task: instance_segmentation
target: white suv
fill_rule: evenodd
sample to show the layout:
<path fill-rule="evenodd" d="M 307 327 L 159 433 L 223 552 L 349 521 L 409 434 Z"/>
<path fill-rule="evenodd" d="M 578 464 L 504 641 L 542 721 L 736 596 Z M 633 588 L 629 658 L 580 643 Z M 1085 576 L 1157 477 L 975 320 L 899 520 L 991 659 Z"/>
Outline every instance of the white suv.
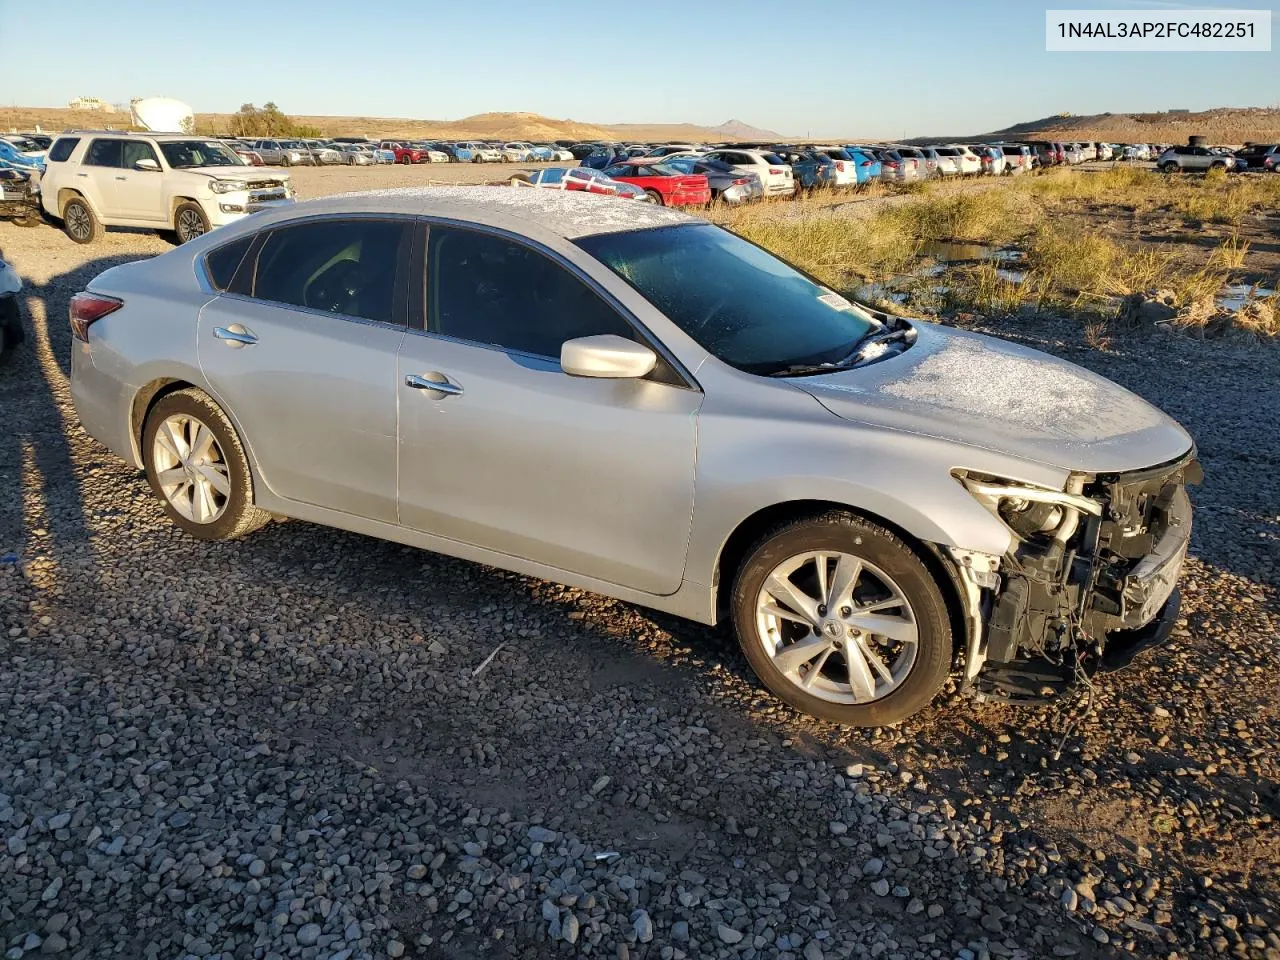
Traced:
<path fill-rule="evenodd" d="M 49 215 L 62 220 L 67 235 L 78 244 L 99 239 L 105 226 L 149 227 L 174 231 L 183 243 L 255 211 L 292 202 L 293 192 L 288 174 L 249 166 L 221 142 L 188 136 L 84 131 L 60 135 L 51 146 L 40 185 L 42 206 Z"/>

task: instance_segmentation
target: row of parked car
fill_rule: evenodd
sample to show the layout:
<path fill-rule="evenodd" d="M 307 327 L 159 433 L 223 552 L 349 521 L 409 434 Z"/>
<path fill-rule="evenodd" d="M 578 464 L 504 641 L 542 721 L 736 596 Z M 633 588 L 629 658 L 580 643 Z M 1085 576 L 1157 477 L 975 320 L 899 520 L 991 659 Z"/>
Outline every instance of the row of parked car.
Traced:
<path fill-rule="evenodd" d="M 346 165 L 409 164 L 459 162 L 509 162 L 513 163 L 571 161 L 576 158 L 565 147 L 554 144 L 535 144 L 525 141 L 492 142 L 482 141 L 370 140 L 352 137 L 324 139 L 236 138 L 223 141 L 251 165 Z"/>

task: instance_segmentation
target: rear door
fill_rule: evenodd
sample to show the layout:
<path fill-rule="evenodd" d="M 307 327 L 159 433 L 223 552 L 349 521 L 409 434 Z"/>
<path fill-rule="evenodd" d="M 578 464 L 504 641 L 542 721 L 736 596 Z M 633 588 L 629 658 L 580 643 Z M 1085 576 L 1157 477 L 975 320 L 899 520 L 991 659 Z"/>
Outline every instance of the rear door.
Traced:
<path fill-rule="evenodd" d="M 362 517 L 394 523 L 396 514 L 396 355 L 404 335 L 406 265 L 412 224 L 409 219 L 319 218 L 264 231 L 246 256 L 228 290 L 203 308 L 198 335 L 200 365 L 214 392 L 232 414 L 259 467 L 259 479 L 281 497 Z"/>
<path fill-rule="evenodd" d="M 88 144 L 80 168 L 67 186 L 80 191 L 89 201 L 101 218 L 121 218 L 117 198 L 117 184 L 122 179 L 123 145 L 122 138 L 114 137 L 108 138 L 98 137 Z"/>
<path fill-rule="evenodd" d="M 504 234 L 439 225 L 431 227 L 427 244 L 424 330 L 410 330 L 401 349 L 397 380 L 400 410 L 400 523 L 406 527 L 654 594 L 672 593 L 682 582 L 693 504 L 697 414 L 703 396 L 664 360 L 646 379 L 622 380 L 570 376 L 560 369 L 559 352 L 565 339 L 610 333 L 641 341 L 647 339 L 612 301 L 558 258 Z"/>

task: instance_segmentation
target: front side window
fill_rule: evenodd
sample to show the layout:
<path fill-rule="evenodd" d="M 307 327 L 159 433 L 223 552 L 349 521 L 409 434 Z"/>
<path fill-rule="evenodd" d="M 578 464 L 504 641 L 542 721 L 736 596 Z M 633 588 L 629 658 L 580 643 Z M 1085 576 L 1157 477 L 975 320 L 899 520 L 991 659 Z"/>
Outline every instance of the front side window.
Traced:
<path fill-rule="evenodd" d="M 387 323 L 397 323 L 394 304 L 398 254 L 406 226 L 402 220 L 324 220 L 280 228 L 269 234 L 258 255 L 252 295 L 262 300 Z"/>
<path fill-rule="evenodd" d="M 575 242 L 643 295 L 657 309 L 709 352 L 732 366 L 750 373 L 773 374 L 795 365 L 837 362 L 848 356 L 876 323 L 867 313 L 776 257 L 742 238 L 709 223 L 588 236 Z"/>
<path fill-rule="evenodd" d="M 118 139 L 99 139 L 92 142 L 87 150 L 83 163 L 89 166 L 107 167 L 118 168 L 122 166 L 122 141 Z"/>
<path fill-rule="evenodd" d="M 629 323 L 598 294 L 559 263 L 529 247 L 501 237 L 475 231 L 433 226 L 429 233 L 427 275 L 427 330 L 432 333 L 520 352 L 558 359 L 563 342 L 580 337 L 607 334 L 637 339 Z"/>
<path fill-rule="evenodd" d="M 122 144 L 122 166 L 127 169 L 134 169 L 138 161 L 146 159 L 156 162 L 158 167 L 158 160 L 154 150 L 150 144 L 144 141 L 129 141 Z"/>

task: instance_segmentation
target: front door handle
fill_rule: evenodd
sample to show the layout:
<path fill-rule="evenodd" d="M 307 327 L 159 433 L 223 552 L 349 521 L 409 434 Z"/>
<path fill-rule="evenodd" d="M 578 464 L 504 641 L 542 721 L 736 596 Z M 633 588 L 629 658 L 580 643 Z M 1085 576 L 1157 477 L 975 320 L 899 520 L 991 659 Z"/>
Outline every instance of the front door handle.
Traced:
<path fill-rule="evenodd" d="M 129 179 L 125 176 L 117 176 L 116 175 L 115 180 L 120 181 L 126 181 Z"/>
<path fill-rule="evenodd" d="M 406 375 L 405 384 L 410 388 L 429 391 L 448 396 L 455 396 L 462 395 L 464 391 L 462 387 L 449 381 L 443 374 L 435 373 L 430 375 L 441 379 L 435 379 L 413 374 Z"/>
<path fill-rule="evenodd" d="M 234 324 L 230 327 L 216 327 L 213 332 L 214 337 L 224 341 L 228 347 L 239 349 L 258 342 L 258 338 L 240 324 Z"/>

